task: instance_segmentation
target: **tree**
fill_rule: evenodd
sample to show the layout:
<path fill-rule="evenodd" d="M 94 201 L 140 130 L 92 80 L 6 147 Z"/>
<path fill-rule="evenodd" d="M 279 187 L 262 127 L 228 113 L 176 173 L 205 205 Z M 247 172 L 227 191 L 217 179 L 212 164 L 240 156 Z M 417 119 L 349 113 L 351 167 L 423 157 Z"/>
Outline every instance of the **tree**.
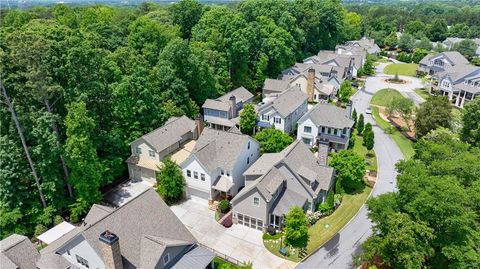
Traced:
<path fill-rule="evenodd" d="M 431 42 L 426 36 L 422 36 L 420 40 L 415 43 L 415 47 L 421 49 L 425 49 L 423 50 L 429 51 L 433 49 L 433 46 Z"/>
<path fill-rule="evenodd" d="M 276 153 L 281 151 L 293 142 L 293 138 L 286 133 L 274 128 L 267 128 L 255 134 L 255 138 L 260 144 L 260 149 L 261 153 Z"/>
<path fill-rule="evenodd" d="M 356 125 L 357 130 L 358 134 L 361 134 L 363 132 L 364 128 L 364 117 L 362 113 L 361 113 L 358 119 L 358 121 Z"/>
<path fill-rule="evenodd" d="M 415 40 L 413 36 L 411 34 L 407 33 L 403 33 L 398 40 L 398 47 L 403 50 L 408 51 L 414 50 L 413 49 L 415 44 Z"/>
<path fill-rule="evenodd" d="M 350 192 L 354 191 L 363 186 L 363 178 L 365 174 L 365 163 L 364 158 L 352 150 L 344 150 L 334 155 L 330 163 L 331 166 L 336 169 L 337 174 L 337 178 L 341 183 L 341 185 L 345 191 Z"/>
<path fill-rule="evenodd" d="M 426 102 L 422 103 L 417 111 L 415 123 L 416 136 L 420 138 L 426 135 L 430 131 L 435 129 L 441 127 L 449 128 L 452 117 L 452 107 L 447 97 L 445 96 L 433 96 L 428 98 L 427 98 Z"/>
<path fill-rule="evenodd" d="M 448 28 L 447 23 L 444 19 L 436 18 L 431 25 L 428 25 L 426 34 L 429 39 L 434 42 L 440 41 L 444 41 L 447 36 Z"/>
<path fill-rule="evenodd" d="M 343 81 L 338 92 L 339 100 L 344 103 L 346 103 L 350 100 L 349 99 L 353 93 L 353 89 L 349 80 L 345 80 L 344 83 Z"/>
<path fill-rule="evenodd" d="M 480 146 L 480 98 L 477 98 L 472 101 L 466 103 L 464 107 L 462 118 L 463 126 L 460 133 L 462 140 L 476 147 Z"/>
<path fill-rule="evenodd" d="M 252 104 L 249 103 L 244 105 L 242 112 L 240 114 L 240 129 L 242 133 L 250 135 L 253 134 L 254 129 L 256 125 L 257 118 L 257 114 Z"/>
<path fill-rule="evenodd" d="M 160 194 L 167 204 L 172 204 L 177 202 L 181 200 L 184 190 L 185 183 L 184 179 L 183 174 L 180 168 L 170 157 L 167 157 L 162 160 L 162 164 L 158 173 L 157 174 L 157 192 Z"/>
<path fill-rule="evenodd" d="M 477 45 L 473 40 L 469 39 L 465 39 L 457 43 L 452 46 L 452 50 L 456 50 L 468 59 L 471 59 L 476 55 Z"/>
<path fill-rule="evenodd" d="M 173 19 L 173 23 L 180 25 L 180 30 L 182 34 L 182 38 L 186 39 L 190 39 L 191 35 L 192 28 L 197 24 L 200 19 L 202 15 L 202 5 L 198 1 L 194 0 L 182 0 L 176 3 L 175 3 L 169 7 L 170 13 Z"/>
<path fill-rule="evenodd" d="M 361 36 L 361 25 L 362 21 L 361 17 L 358 13 L 352 12 L 348 12 L 345 17 L 344 38 L 346 40 L 358 40 Z"/>
<path fill-rule="evenodd" d="M 370 126 L 370 129 L 365 128 L 365 130 L 363 134 L 363 143 L 365 147 L 366 147 L 368 151 L 371 151 L 374 147 L 374 133 Z M 366 127 L 370 125 L 371 127 L 370 123 L 367 123 Z"/>
<path fill-rule="evenodd" d="M 411 123 L 413 116 L 414 108 L 414 104 L 412 100 L 407 98 L 401 97 L 396 97 L 391 100 L 387 106 L 386 110 L 389 115 L 393 117 L 396 113 L 397 114 L 404 120 L 407 127 L 410 132 L 411 129 Z"/>
<path fill-rule="evenodd" d="M 425 31 L 426 27 L 426 26 L 422 21 L 416 20 L 415 21 L 411 21 L 408 23 L 407 24 L 405 28 L 405 33 L 412 34 L 410 35 L 416 36 L 423 35 Z"/>
<path fill-rule="evenodd" d="M 335 200 L 335 194 L 332 189 L 330 192 L 329 190 L 327 197 L 326 202 L 329 207 L 329 208 L 333 209 L 334 208 Z"/>
<path fill-rule="evenodd" d="M 398 42 L 398 40 L 396 32 L 392 32 L 386 37 L 385 41 L 385 45 L 389 47 L 390 48 L 395 48 L 397 46 Z"/>
<path fill-rule="evenodd" d="M 67 106 L 68 113 L 65 119 L 66 131 L 67 138 L 65 144 L 66 162 L 71 171 L 69 181 L 73 185 L 76 201 L 71 207 L 71 218 L 75 221 L 84 213 L 89 209 L 92 204 L 101 200 L 101 194 L 99 189 L 102 184 L 102 179 L 103 167 L 99 160 L 93 139 L 96 128 L 96 122 L 89 116 L 86 106 L 84 102 L 74 102 Z"/>
<path fill-rule="evenodd" d="M 286 238 L 287 243 L 297 246 L 305 247 L 308 240 L 308 223 L 307 218 L 303 210 L 298 206 L 293 206 L 285 216 L 284 223 L 284 230 Z"/>
<path fill-rule="evenodd" d="M 356 108 L 355 110 L 355 107 L 352 113 L 352 118 L 354 121 L 353 129 L 354 128 L 356 128 L 357 120 L 358 120 Z"/>

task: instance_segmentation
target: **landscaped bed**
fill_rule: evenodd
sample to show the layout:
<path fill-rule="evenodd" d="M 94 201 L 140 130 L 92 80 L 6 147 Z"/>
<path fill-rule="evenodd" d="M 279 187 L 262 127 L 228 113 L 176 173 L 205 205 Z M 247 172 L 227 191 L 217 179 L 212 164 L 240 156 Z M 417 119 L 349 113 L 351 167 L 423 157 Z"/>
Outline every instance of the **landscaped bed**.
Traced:
<path fill-rule="evenodd" d="M 383 71 L 386 74 L 393 75 L 397 74 L 400 75 L 411 76 L 415 76 L 418 68 L 418 64 L 411 63 L 407 64 L 403 63 L 393 63 L 386 66 Z"/>

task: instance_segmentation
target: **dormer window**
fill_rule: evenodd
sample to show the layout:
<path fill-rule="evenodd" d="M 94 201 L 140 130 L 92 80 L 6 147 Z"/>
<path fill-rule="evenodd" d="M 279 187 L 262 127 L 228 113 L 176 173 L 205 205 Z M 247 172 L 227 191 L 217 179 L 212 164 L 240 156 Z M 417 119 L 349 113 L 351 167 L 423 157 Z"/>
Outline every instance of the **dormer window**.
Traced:
<path fill-rule="evenodd" d="M 168 252 L 163 258 L 163 264 L 165 265 L 170 261 L 170 257 Z"/>

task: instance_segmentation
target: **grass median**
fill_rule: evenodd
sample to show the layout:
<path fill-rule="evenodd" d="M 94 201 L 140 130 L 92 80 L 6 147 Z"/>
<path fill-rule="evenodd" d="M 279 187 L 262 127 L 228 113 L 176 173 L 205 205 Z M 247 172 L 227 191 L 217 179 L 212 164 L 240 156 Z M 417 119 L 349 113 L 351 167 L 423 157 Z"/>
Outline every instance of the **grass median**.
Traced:
<path fill-rule="evenodd" d="M 403 63 L 393 63 L 386 66 L 383 71 L 386 74 L 393 75 L 397 74 L 400 75 L 411 76 L 415 76 L 418 68 L 418 64 L 411 63 L 407 64 Z"/>

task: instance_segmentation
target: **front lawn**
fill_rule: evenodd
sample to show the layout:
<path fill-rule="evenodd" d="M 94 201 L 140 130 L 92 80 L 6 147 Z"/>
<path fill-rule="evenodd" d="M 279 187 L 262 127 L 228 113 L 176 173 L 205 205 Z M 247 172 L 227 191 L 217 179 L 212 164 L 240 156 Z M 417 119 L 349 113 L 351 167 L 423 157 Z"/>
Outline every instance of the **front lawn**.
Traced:
<path fill-rule="evenodd" d="M 309 239 L 306 252 L 301 255 L 299 249 L 287 247 L 289 256 L 282 256 L 279 252 L 281 242 L 285 247 L 284 239 L 280 240 L 280 234 L 273 238 L 267 237 L 269 236 L 264 237 L 264 245 L 269 251 L 278 256 L 298 263 L 305 255 L 308 255 L 327 242 L 345 226 L 356 214 L 366 201 L 372 189 L 371 187 L 365 186 L 361 192 L 356 194 L 344 194 L 341 205 L 336 209 L 332 215 L 322 218 L 309 228 L 308 235 L 309 233 Z"/>
<path fill-rule="evenodd" d="M 418 64 L 411 63 L 407 64 L 401 63 L 393 63 L 386 66 L 383 71 L 385 74 L 394 75 L 396 74 L 400 75 L 411 76 L 415 76 L 418 68 Z"/>
<path fill-rule="evenodd" d="M 216 269 L 235 269 L 250 268 L 247 266 L 239 266 L 224 260 L 218 257 L 216 257 L 213 259 L 214 267 Z"/>
<path fill-rule="evenodd" d="M 414 89 L 415 93 L 416 93 L 425 100 L 430 96 L 430 95 L 427 90 L 423 89 Z"/>
<path fill-rule="evenodd" d="M 380 116 L 378 107 L 372 106 L 372 114 L 377 124 L 381 128 L 394 140 L 406 159 L 410 159 L 414 155 L 413 142 L 404 136 L 398 129 L 393 126 L 390 122 L 386 121 Z"/>
<path fill-rule="evenodd" d="M 376 156 L 374 151 L 368 152 L 368 151 L 364 145 L 363 147 L 363 137 L 357 134 L 357 132 L 355 128 L 354 131 L 352 138 L 356 140 L 355 141 L 353 148 L 353 152 L 354 151 L 365 158 L 366 162 L 366 169 L 370 171 L 377 171 L 377 163 Z"/>
<path fill-rule="evenodd" d="M 372 98 L 370 102 L 370 104 L 376 105 L 377 106 L 381 106 L 385 107 L 388 106 L 391 101 L 395 98 L 405 98 L 400 92 L 394 89 L 392 89 L 386 88 L 388 89 L 383 89 L 378 91 Z"/>

